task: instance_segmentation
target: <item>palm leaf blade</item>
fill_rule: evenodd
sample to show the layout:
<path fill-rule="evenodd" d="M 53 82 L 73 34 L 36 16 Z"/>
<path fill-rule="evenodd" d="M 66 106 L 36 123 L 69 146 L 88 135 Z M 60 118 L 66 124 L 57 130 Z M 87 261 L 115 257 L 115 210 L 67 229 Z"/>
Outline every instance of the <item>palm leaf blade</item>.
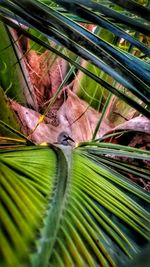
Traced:
<path fill-rule="evenodd" d="M 52 180 L 46 180 L 49 174 L 54 171 L 54 160 L 52 165 L 51 163 L 51 159 L 55 160 L 54 154 L 50 150 L 44 151 L 43 149 L 31 148 L 25 148 L 21 147 L 17 151 L 13 149 L 1 150 L 0 161 L 0 184 L 1 188 L 0 193 L 1 204 L 0 219 L 2 227 L 1 233 L 2 239 L 1 247 L 2 251 L 2 257 L 1 262 L 2 266 L 15 266 L 19 266 L 21 260 L 22 261 L 29 262 L 29 244 L 31 245 L 35 237 L 35 232 L 41 220 L 41 215 L 47 202 L 46 197 L 50 192 L 52 184 Z M 49 157 L 49 164 L 46 168 L 46 162 Z M 6 255 L 10 255 L 11 258 L 8 261 Z M 37 155 L 33 160 L 30 155 Z M 4 251 L 3 247 L 3 241 L 6 246 Z M 34 169 L 37 164 L 39 165 L 38 169 Z M 4 234 L 4 233 L 7 233 L 7 241 Z"/>
<path fill-rule="evenodd" d="M 28 252 L 30 249 L 31 264 L 33 267 L 40 266 L 48 266 L 50 263 L 53 266 L 83 266 L 87 265 L 94 266 L 98 264 L 102 266 L 116 266 L 129 258 L 134 258 L 141 245 L 138 240 L 138 236 L 145 244 L 150 238 L 149 228 L 150 222 L 150 218 L 149 214 L 145 209 L 145 204 L 150 200 L 147 194 L 140 189 L 136 189 L 127 179 L 124 183 L 119 173 L 113 172 L 101 164 L 89 158 L 85 147 L 76 149 L 72 152 L 69 147 L 51 147 L 51 148 L 33 147 L 29 147 L 1 150 L 0 158 L 1 170 L 1 178 L 0 182 L 2 186 L 1 201 L 6 205 L 1 207 L 3 216 L 2 222 L 3 228 L 8 232 L 10 239 L 14 244 L 14 248 L 11 247 L 11 242 L 5 240 L 3 229 L 1 234 L 3 243 L 7 243 L 6 248 L 9 256 L 12 254 L 12 262 L 19 266 L 18 263 L 24 259 L 29 262 Z M 36 253 L 32 252 L 31 245 L 35 238 L 37 239 L 37 247 L 34 245 Z M 3 251 L 2 267 L 5 261 L 10 266 Z M 35 237 L 35 232 L 40 225 L 40 236 Z M 17 244 L 22 248 L 20 254 Z M 44 211 L 43 224 L 41 217 Z M 54 165 L 54 158 L 56 163 L 56 156 L 58 162 Z M 136 232 L 136 238 L 132 234 Z M 15 240 L 12 239 L 15 233 Z M 28 161 L 28 170 L 26 167 Z M 11 216 L 8 215 L 8 209 Z M 36 154 L 36 158 L 32 156 Z M 6 222 L 3 218 L 7 218 Z M 17 160 L 16 164 L 13 163 Z"/>

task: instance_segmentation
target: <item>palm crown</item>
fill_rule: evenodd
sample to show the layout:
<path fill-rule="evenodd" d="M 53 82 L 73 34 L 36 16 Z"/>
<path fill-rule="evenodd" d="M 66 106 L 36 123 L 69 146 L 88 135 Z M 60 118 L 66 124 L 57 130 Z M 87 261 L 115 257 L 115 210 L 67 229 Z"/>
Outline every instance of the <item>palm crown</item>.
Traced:
<path fill-rule="evenodd" d="M 0 142 L 0 221 L 1 225 L 0 236 L 1 266 L 5 267 L 24 266 L 40 267 L 53 266 L 123 266 L 130 264 L 149 242 L 150 234 L 149 194 L 129 179 L 132 175 L 149 181 L 149 170 L 145 166 L 141 168 L 136 164 L 123 161 L 122 158 L 141 160 L 145 162 L 150 161 L 150 152 L 141 149 L 104 142 L 105 137 L 96 139 L 112 95 L 113 94 L 118 97 L 147 118 L 150 117 L 149 106 L 150 100 L 150 67 L 148 61 L 150 51 L 148 45 L 136 38 L 140 32 L 148 38 L 150 34 L 149 23 L 150 13 L 149 4 L 146 0 L 143 5 L 134 1 L 77 1 L 37 1 L 33 0 L 23 1 L 0 1 L 1 34 L 4 38 L 0 48 L 1 80 L 0 98 L 2 109 L 0 124 L 1 133 Z M 105 90 L 102 102 L 102 114 L 92 134 L 92 140 L 78 143 L 69 132 L 62 130 L 56 139 L 44 146 L 40 145 L 37 137 L 33 140 L 33 132 L 41 125 L 55 103 L 64 87 L 72 76 L 81 77 L 84 84 L 85 75 Z M 49 100 L 41 116 L 40 98 L 36 97 L 33 84 L 29 82 L 27 69 L 21 60 L 24 47 L 26 55 L 28 48 L 27 43 L 29 39 L 36 43 L 38 49 L 46 49 L 68 61 L 70 65 L 65 77 Z M 27 136 L 22 128 L 25 123 L 19 123 L 14 112 L 18 106 L 22 106 L 23 120 L 32 108 L 31 118 L 37 118 L 36 125 L 32 132 Z M 121 38 L 128 42 L 128 52 L 120 48 L 117 44 Z M 97 32 L 90 32 L 84 24 L 97 25 Z M 135 46 L 139 54 L 139 58 L 130 53 Z M 103 27 L 106 32 L 107 38 L 101 37 Z M 135 35 L 127 33 L 127 29 L 132 29 Z M 106 40 L 111 32 L 112 36 L 110 41 Z M 17 32 L 17 40 L 13 42 L 13 38 Z M 12 99 L 10 106 L 6 96 Z M 94 105 L 99 102 L 96 98 L 89 97 L 95 100 Z M 67 53 L 64 52 L 63 47 L 68 48 Z M 27 36 L 21 42 L 22 35 Z M 13 103 L 14 98 L 18 104 Z M 93 92 L 93 86 L 89 89 Z M 73 147 L 69 145 L 72 141 Z M 11 27 L 17 31 L 12 31 Z"/>

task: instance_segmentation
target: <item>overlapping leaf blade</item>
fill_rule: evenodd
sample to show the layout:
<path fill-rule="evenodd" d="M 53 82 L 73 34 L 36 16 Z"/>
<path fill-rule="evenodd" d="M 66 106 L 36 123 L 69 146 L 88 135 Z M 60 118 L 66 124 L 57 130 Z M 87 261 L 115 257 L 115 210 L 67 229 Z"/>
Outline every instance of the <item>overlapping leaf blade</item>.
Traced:
<path fill-rule="evenodd" d="M 75 4 L 83 5 L 84 6 L 93 9 L 91 10 L 95 10 L 101 14 L 102 14 L 107 17 L 105 18 L 111 19 L 109 18 L 113 19 L 113 22 L 118 23 L 122 23 L 120 24 L 126 25 L 148 36 L 150 36 L 150 31 L 149 26 L 147 23 L 143 23 L 137 19 L 133 19 L 125 14 L 123 9 L 122 12 L 118 12 L 106 4 L 106 0 L 105 2 L 101 2 L 99 3 L 94 1 L 78 0 L 63 0 L 63 3 L 59 0 L 55 0 L 55 2 L 59 3 L 60 5 L 63 4 L 69 3 L 70 5 L 70 3 L 74 5 Z M 41 2 L 46 2 L 42 0 L 41 0 Z M 141 4 L 140 6 L 139 10 L 141 8 Z"/>
<path fill-rule="evenodd" d="M 52 179 L 55 174 L 55 165 L 56 161 L 54 153 L 48 149 L 41 149 L 33 147 L 25 147 L 21 148 L 0 150 L 0 210 L 0 218 L 1 226 L 0 235 L 1 237 L 0 248 L 2 255 L 0 261 L 2 266 L 20 266 L 20 262 L 29 263 L 29 248 L 35 241 L 36 233 L 42 221 L 42 217 L 44 213 L 45 206 L 47 205 L 47 197 L 50 197 L 53 186 L 53 181 Z"/>
<path fill-rule="evenodd" d="M 31 85 L 31 82 L 29 82 L 29 76 L 28 78 L 26 67 L 23 58 L 21 59 L 22 55 L 17 45 L 17 40 L 14 39 L 14 36 L 12 36 L 12 32 L 10 30 L 6 25 L 1 22 L 0 25 L 0 31 L 1 39 L 4 41 L 1 41 L 0 46 L 0 84 L 2 88 L 7 94 L 10 98 L 14 99 L 20 103 L 25 106 L 32 106 L 36 111 L 37 109 L 37 105 L 34 93 L 33 94 L 33 89 Z"/>
<path fill-rule="evenodd" d="M 77 4 L 70 3 L 68 2 L 67 4 L 63 2 L 59 1 L 56 1 L 59 3 L 64 6 L 68 11 L 69 9 L 71 13 L 72 12 L 83 18 L 91 23 L 99 25 L 100 27 L 104 27 L 105 28 L 120 38 L 123 38 L 128 41 L 133 45 L 134 45 L 142 51 L 143 51 L 144 54 L 147 54 L 147 57 L 150 53 L 150 51 L 148 47 L 147 47 L 139 41 L 137 40 L 126 32 L 122 30 L 119 26 L 115 25 L 111 22 L 100 15 L 95 14 L 93 11 L 89 10 L 86 8 Z"/>
<path fill-rule="evenodd" d="M 1 192 L 1 216 L 2 228 L 1 233 L 3 249 L 3 256 L 2 267 L 6 261 L 7 266 L 19 266 L 27 261 L 29 266 L 87 266 L 119 266 L 123 261 L 134 258 L 143 245 L 150 239 L 150 216 L 146 209 L 150 200 L 149 195 L 117 172 L 112 170 L 108 162 L 107 166 L 94 158 L 88 156 L 89 147 L 76 148 L 73 152 L 69 147 L 56 147 L 52 146 L 51 148 L 35 147 L 24 147 L 1 150 L 0 157 L 1 170 L 0 174 Z M 97 148 L 97 154 L 101 149 Z M 9 254 L 9 259 L 5 256 Z M 30 259 L 28 254 L 30 250 Z"/>
<path fill-rule="evenodd" d="M 18 4 L 14 0 L 12 4 L 5 1 L 4 5 L 9 7 L 13 11 L 24 19 L 26 24 L 30 26 L 31 25 L 41 30 L 45 34 L 55 38 L 59 42 L 78 54 L 87 59 L 92 61 L 96 65 L 101 68 L 108 73 L 118 81 L 120 82 L 146 103 L 149 103 L 149 72 L 145 69 L 144 73 L 143 71 L 142 63 L 137 65 L 132 58 L 132 60 L 126 55 L 120 51 L 115 50 L 115 48 L 94 35 L 93 35 L 66 17 L 52 9 L 40 4 L 35 1 L 22 2 Z M 31 10 L 37 10 L 37 12 L 34 12 L 34 16 L 30 16 L 22 7 L 27 4 Z M 85 47 L 85 40 L 86 42 L 86 47 L 88 46 L 88 52 Z M 142 92 L 137 88 L 143 88 Z M 40 19 L 38 14 L 40 11 Z M 63 36 L 60 32 L 64 32 Z M 67 38 L 69 34 L 71 37 Z M 149 113 L 146 110 L 145 113 Z M 79 38 L 80 40 L 80 46 L 79 43 Z M 130 99 L 130 104 L 132 102 Z M 148 114 L 145 116 L 149 116 Z"/>
<path fill-rule="evenodd" d="M 113 155 L 149 160 L 150 153 L 134 149 L 134 154 L 132 149 L 110 144 L 87 143 L 72 151 L 68 148 L 56 147 L 47 148 L 31 147 L 26 148 L 22 147 L 22 142 L 18 143 L 18 148 L 11 148 L 10 140 L 0 139 L 7 150 L 0 150 L 0 197 L 2 205 L 0 207 L 1 223 L 2 227 L 0 233 L 2 257 L 2 267 L 11 266 L 21 266 L 27 263 L 27 266 L 37 267 L 52 266 L 119 266 L 128 259 L 134 258 L 143 245 L 150 239 L 150 217 L 148 212 L 150 199 L 148 194 L 119 173 L 127 171 L 135 175 L 138 171 L 142 178 L 148 179 L 149 173 L 148 169 L 137 170 L 128 164 L 122 163 L 118 167 L 118 162 L 108 156 Z M 140 97 L 145 103 L 149 103 L 149 65 L 134 57 L 120 51 L 109 45 L 87 31 L 59 12 L 40 4 L 36 1 L 0 1 L 0 19 L 17 29 L 42 45 L 67 59 L 67 57 L 23 29 L 14 21 L 16 20 L 30 27 L 34 27 L 49 37 L 54 39 L 95 64 L 102 68 L 107 72 Z M 114 19 L 139 29 L 149 35 L 149 28 L 140 22 L 132 20 L 106 7 L 91 1 L 69 1 L 73 3 L 82 4 L 95 10 L 96 5 L 100 8 L 100 12 L 104 14 L 110 14 Z M 68 61 L 111 91 L 125 99 L 145 115 L 149 117 L 149 111 L 144 108 L 75 62 L 68 57 Z M 80 11 L 86 10 L 86 14 L 93 15 L 90 19 L 99 19 L 93 13 L 80 6 Z M 117 67 L 117 72 L 113 70 L 113 58 Z M 118 62 L 120 60 L 126 64 L 126 68 Z M 106 50 L 98 48 L 100 43 Z M 31 10 L 32 15 L 27 11 L 30 6 Z M 61 28 L 64 34 L 59 33 Z M 90 48 L 86 49 L 88 43 Z M 14 139 L 12 143 L 18 142 Z M 120 74 L 124 75 L 123 80 Z M 3 5 L 9 9 L 4 9 Z M 79 37 L 81 42 L 78 44 Z M 110 26 L 109 20 L 107 26 Z"/>
<path fill-rule="evenodd" d="M 144 6 L 142 6 L 134 1 L 130 0 L 126 0 L 126 3 L 120 0 L 112 0 L 110 1 L 126 9 L 135 14 L 139 15 L 139 16 L 144 18 L 145 19 L 150 20 L 150 9 Z"/>

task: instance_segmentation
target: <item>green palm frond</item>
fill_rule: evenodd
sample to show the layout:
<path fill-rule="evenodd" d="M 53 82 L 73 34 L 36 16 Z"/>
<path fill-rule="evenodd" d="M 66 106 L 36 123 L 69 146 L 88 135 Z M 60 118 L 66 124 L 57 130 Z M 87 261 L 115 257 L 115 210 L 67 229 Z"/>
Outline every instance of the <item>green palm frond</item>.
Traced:
<path fill-rule="evenodd" d="M 41 219 L 44 213 L 44 207 L 48 201 L 48 197 L 53 189 L 53 182 L 52 178 L 55 172 L 55 162 L 56 158 L 54 152 L 51 150 L 45 150 L 32 147 L 20 148 L 16 150 L 12 149 L 6 150 L 1 149 L 0 172 L 0 194 L 1 202 L 0 209 L 1 233 L 0 231 L 1 248 L 5 261 L 1 260 L 2 266 L 19 266 L 20 259 L 29 261 L 28 252 L 28 246 L 32 244 L 36 235 L 38 228 L 41 223 Z"/>
<path fill-rule="evenodd" d="M 26 147 L 22 146 L 15 148 L 15 146 L 10 146 L 6 149 L 1 148 L 0 153 L 0 178 L 1 192 L 0 196 L 1 200 L 1 249 L 2 255 L 1 262 L 1 266 L 19 266 L 23 263 L 33 267 L 44 266 L 119 266 L 125 261 L 134 259 L 144 244 L 148 242 L 150 238 L 150 215 L 148 210 L 150 199 L 150 195 L 137 186 L 107 164 L 102 163 L 96 159 L 101 149 L 97 147 L 95 142 L 95 150 L 91 147 L 92 153 L 96 156 L 90 159 L 89 146 L 78 147 L 73 150 L 67 146 L 51 146 L 47 147 L 37 146 Z M 148 160 L 146 152 L 143 151 L 143 157 L 145 156 Z"/>

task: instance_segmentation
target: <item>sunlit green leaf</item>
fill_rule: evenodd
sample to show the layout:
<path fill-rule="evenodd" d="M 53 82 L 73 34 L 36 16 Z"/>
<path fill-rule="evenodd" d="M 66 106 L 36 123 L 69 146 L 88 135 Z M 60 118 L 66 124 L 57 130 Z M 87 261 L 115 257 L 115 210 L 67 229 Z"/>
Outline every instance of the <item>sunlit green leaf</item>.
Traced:
<path fill-rule="evenodd" d="M 146 208 L 150 200 L 150 196 L 137 186 L 117 172 L 113 171 L 102 164 L 90 159 L 86 154 L 88 150 L 85 145 L 83 150 L 77 148 L 74 150 L 67 146 L 53 147 L 27 147 L 0 149 L 0 156 L 1 213 L 1 230 L 2 250 L 1 266 L 19 266 L 28 262 L 28 266 L 36 267 L 39 266 L 84 266 L 88 265 L 93 266 L 99 265 L 104 266 L 118 266 L 125 261 L 130 259 L 135 258 L 142 245 L 147 243 L 150 238 L 150 216 Z M 97 152 L 101 149 L 97 148 Z"/>

